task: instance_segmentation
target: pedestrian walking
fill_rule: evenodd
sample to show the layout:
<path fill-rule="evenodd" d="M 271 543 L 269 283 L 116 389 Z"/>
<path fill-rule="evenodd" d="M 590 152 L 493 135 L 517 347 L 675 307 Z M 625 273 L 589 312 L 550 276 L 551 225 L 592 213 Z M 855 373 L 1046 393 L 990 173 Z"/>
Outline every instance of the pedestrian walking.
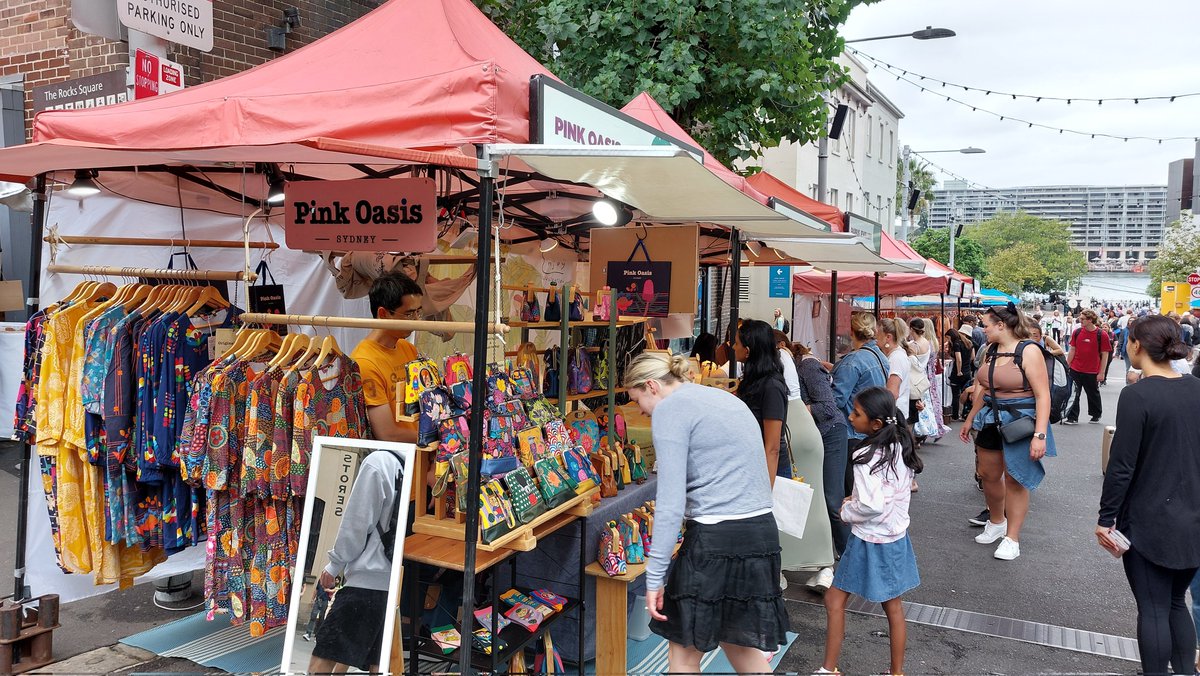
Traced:
<path fill-rule="evenodd" d="M 1099 386 L 1105 382 L 1105 372 L 1112 348 L 1107 334 L 1098 327 L 1098 315 L 1092 309 L 1087 309 L 1080 314 L 1081 326 L 1071 333 L 1067 362 L 1075 385 L 1075 392 L 1072 403 L 1063 422 L 1067 424 L 1078 424 L 1080 410 L 1080 395 L 1087 394 L 1089 423 L 1099 423 L 1102 412 L 1102 404 Z"/>
<path fill-rule="evenodd" d="M 851 422 L 856 432 L 867 436 L 852 457 L 855 490 L 842 506 L 840 513 L 842 520 L 851 525 L 852 533 L 834 578 L 833 585 L 826 593 L 827 629 L 823 666 L 815 673 L 837 673 L 841 647 L 845 632 L 845 607 L 850 593 L 881 604 L 888 620 L 890 643 L 890 674 L 903 674 L 906 637 L 906 628 L 901 596 L 921 584 L 916 559 L 908 533 L 911 486 L 914 476 L 923 469 L 910 431 L 893 395 L 885 388 L 873 387 L 860 392 L 855 398 Z"/>
<path fill-rule="evenodd" d="M 974 374 L 973 350 L 969 340 L 959 331 L 949 328 L 945 333 L 949 355 L 953 363 L 948 379 L 951 389 L 952 396 L 951 403 L 951 420 L 958 421 L 965 419 L 961 400 L 964 390 L 970 382 Z"/>
<path fill-rule="evenodd" d="M 844 414 L 848 427 L 847 458 L 865 436 L 855 431 L 849 421 L 853 408 L 853 397 L 866 388 L 876 386 L 885 386 L 889 376 L 888 358 L 876 341 L 877 322 L 871 313 L 860 312 L 853 315 L 851 322 L 851 340 L 852 350 L 843 357 L 832 370 L 833 384 L 836 405 Z M 847 462 L 842 483 L 842 492 L 838 499 L 838 505 L 850 492 L 854 481 Z"/>
<path fill-rule="evenodd" d="M 626 370 L 623 383 L 641 411 L 651 417 L 652 433 L 659 469 L 654 526 L 646 573 L 646 599 L 651 631 L 669 641 L 668 656 L 670 673 L 699 673 L 704 654 L 720 646 L 738 673 L 763 673 L 771 671 L 764 651 L 774 652 L 785 643 L 789 622 L 778 581 L 781 571 L 780 546 L 762 438 L 756 419 L 743 402 L 729 392 L 692 383 L 689 360 L 683 356 L 646 352 L 633 359 Z M 686 514 L 686 529 L 677 557 L 671 557 Z"/>
<path fill-rule="evenodd" d="M 973 404 L 960 433 L 962 442 L 971 443 L 971 432 L 975 431 L 976 462 L 989 513 L 983 532 L 975 538 L 977 543 L 988 544 L 1001 540 L 994 553 L 996 559 L 1013 560 L 1020 556 L 1020 532 L 1027 514 L 1031 491 L 1036 489 L 1045 475 L 1042 458 L 1056 455 L 1052 433 L 1049 428 L 1050 402 L 1049 378 L 1040 347 L 1030 340 L 1023 318 L 1014 305 L 1010 302 L 1007 307 L 993 307 L 983 317 L 989 346 L 985 352 L 983 364 L 976 374 L 976 384 L 972 396 Z M 1022 425 L 1025 429 L 1020 439 L 1012 437 Z"/>
<path fill-rule="evenodd" d="M 1122 390 L 1118 402 L 1116 425 L 1101 497 L 1096 533 L 1100 546 L 1115 554 L 1121 554 L 1112 537 L 1117 528 L 1129 540 L 1129 548 L 1121 558 L 1138 609 L 1137 634 L 1143 674 L 1167 674 L 1168 663 L 1176 674 L 1193 673 L 1196 652 L 1196 630 L 1184 597 L 1200 565 L 1200 462 L 1195 443 L 1200 437 L 1200 416 L 1181 413 L 1179 403 L 1200 401 L 1200 379 L 1178 373 L 1170 363 L 1188 352 L 1174 320 L 1156 315 L 1131 321 L 1127 350 L 1135 368 L 1141 369 L 1142 378 Z"/>

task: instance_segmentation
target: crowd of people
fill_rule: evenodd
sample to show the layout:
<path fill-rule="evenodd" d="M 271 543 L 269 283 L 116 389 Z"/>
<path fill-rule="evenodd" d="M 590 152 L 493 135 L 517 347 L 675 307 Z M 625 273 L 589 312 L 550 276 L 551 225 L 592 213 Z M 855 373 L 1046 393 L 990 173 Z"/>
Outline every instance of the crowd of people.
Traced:
<path fill-rule="evenodd" d="M 903 673 L 906 635 L 900 597 L 920 584 L 916 553 L 908 536 L 909 507 L 922 466 L 920 447 L 951 432 L 945 421 L 962 423 L 957 437 L 974 448 L 977 482 L 987 506 L 968 521 L 983 528 L 974 541 L 994 547 L 997 561 L 1018 560 L 1031 496 L 1046 474 L 1045 459 L 1057 455 L 1052 422 L 1077 425 L 1085 397 L 1089 422 L 1099 422 L 1103 411 L 1099 388 L 1106 384 L 1111 361 L 1123 361 L 1131 384 L 1121 392 L 1096 531 L 1099 545 L 1121 557 L 1138 609 L 1138 636 L 1144 673 L 1181 673 L 1195 666 L 1196 625 L 1200 623 L 1200 604 L 1188 612 L 1184 594 L 1200 600 L 1200 483 L 1199 418 L 1175 416 L 1170 402 L 1200 397 L 1200 380 L 1190 374 L 1196 321 L 1120 306 L 1026 313 L 1011 304 L 965 315 L 939 335 L 934 321 L 853 314 L 846 353 L 833 365 L 792 343 L 777 321 L 742 320 L 721 342 L 709 333 L 698 337 L 693 350 L 704 376 L 740 377 L 737 394 L 693 383 L 690 359 L 650 352 L 636 358 L 624 377 L 631 398 L 649 416 L 659 463 L 658 523 L 669 530 L 687 524 L 677 560 L 664 545 L 651 551 L 647 600 L 654 631 L 670 641 L 671 671 L 695 671 L 702 653 L 721 644 L 738 672 L 768 670 L 767 658 L 783 644 L 789 621 L 782 607 L 787 551 L 770 517 L 774 481 L 791 475 L 793 453 L 813 453 L 821 456 L 825 513 L 830 523 L 836 564 L 813 573 L 807 586 L 825 595 L 827 638 L 820 673 L 838 673 L 847 598 L 852 594 L 882 605 L 889 624 L 891 673 Z M 1051 389 L 1059 363 L 1071 382 Z M 951 393 L 943 403 L 941 377 Z"/>

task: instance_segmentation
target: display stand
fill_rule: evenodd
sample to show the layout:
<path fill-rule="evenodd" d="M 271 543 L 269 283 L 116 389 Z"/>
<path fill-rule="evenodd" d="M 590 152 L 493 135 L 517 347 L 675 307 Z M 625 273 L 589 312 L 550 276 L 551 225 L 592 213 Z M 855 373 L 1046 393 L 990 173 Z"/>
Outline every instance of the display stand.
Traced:
<path fill-rule="evenodd" d="M 626 573 L 618 576 L 609 576 L 596 561 L 585 567 L 585 573 L 595 579 L 596 589 L 596 641 L 595 674 L 627 674 L 628 597 L 628 585 L 645 573 L 646 564 L 627 564 Z"/>

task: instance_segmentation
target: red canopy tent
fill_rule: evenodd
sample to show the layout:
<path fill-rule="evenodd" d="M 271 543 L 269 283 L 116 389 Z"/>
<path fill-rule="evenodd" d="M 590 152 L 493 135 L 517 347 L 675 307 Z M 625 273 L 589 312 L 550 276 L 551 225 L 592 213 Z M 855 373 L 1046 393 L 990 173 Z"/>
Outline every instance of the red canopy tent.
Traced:
<path fill-rule="evenodd" d="M 843 212 L 835 206 L 820 202 L 805 195 L 776 177 L 764 171 L 750 176 L 746 181 L 752 186 L 764 194 L 776 198 L 808 213 L 828 223 L 835 232 L 846 232 Z"/>
<path fill-rule="evenodd" d="M 921 273 L 890 273 L 879 276 L 879 295 L 907 296 L 945 293 L 947 280 L 943 277 L 931 277 Z M 873 273 L 860 272 L 838 273 L 838 295 L 872 296 L 875 292 L 875 278 Z M 831 290 L 831 274 L 823 272 L 813 271 L 794 275 L 792 289 L 794 293 L 809 294 L 829 294 Z"/>

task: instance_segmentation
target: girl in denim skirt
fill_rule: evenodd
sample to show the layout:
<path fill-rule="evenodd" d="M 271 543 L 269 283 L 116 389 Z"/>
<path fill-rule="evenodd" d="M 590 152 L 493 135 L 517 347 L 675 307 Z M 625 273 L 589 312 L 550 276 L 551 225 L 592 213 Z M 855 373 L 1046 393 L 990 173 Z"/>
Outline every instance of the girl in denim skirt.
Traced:
<path fill-rule="evenodd" d="M 851 536 L 837 568 L 832 587 L 826 592 L 827 628 L 824 664 L 816 673 L 838 673 L 837 665 L 845 630 L 845 606 L 850 594 L 856 594 L 869 601 L 881 603 L 888 619 L 891 642 L 891 674 L 903 674 L 906 628 L 900 597 L 920 584 L 915 555 L 908 535 L 910 495 L 914 477 L 923 468 L 904 414 L 897 409 L 895 397 L 885 388 L 871 387 L 856 395 L 850 421 L 855 430 L 867 436 L 851 456 L 854 480 L 853 493 L 842 503 L 841 520 L 851 526 Z"/>

